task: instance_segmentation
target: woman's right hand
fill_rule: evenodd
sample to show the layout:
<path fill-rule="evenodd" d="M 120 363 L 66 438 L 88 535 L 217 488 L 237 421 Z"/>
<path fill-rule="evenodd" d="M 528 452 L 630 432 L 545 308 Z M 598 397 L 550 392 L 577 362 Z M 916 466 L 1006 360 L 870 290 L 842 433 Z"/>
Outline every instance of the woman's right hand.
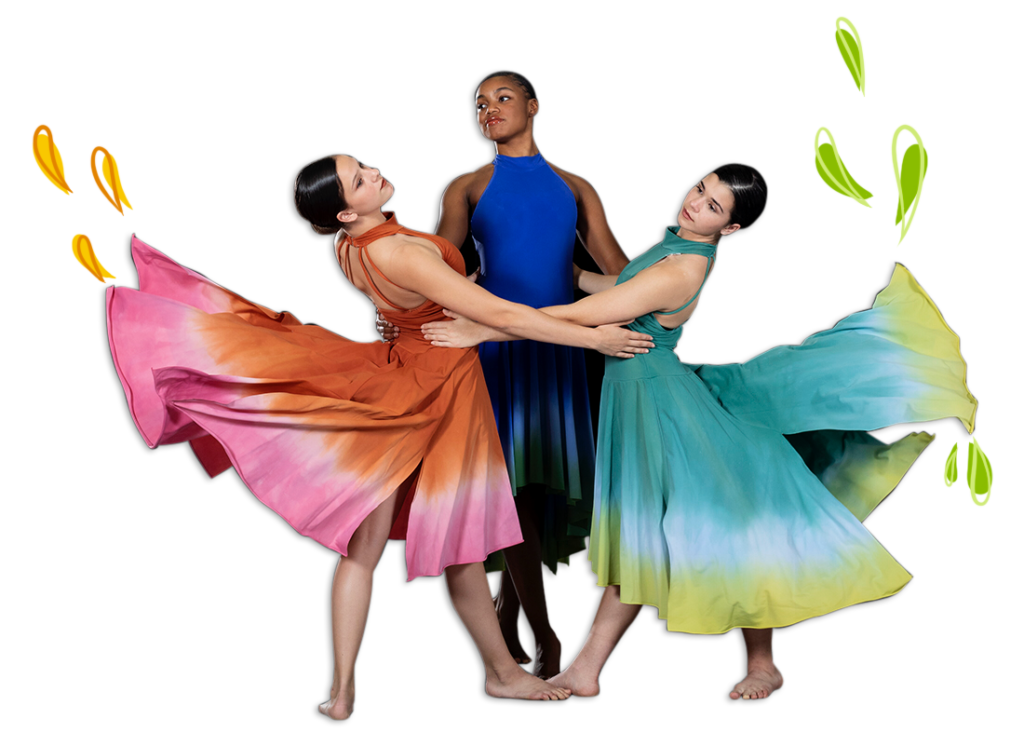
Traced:
<path fill-rule="evenodd" d="M 399 334 L 399 329 L 386 320 L 383 316 L 381 311 L 377 308 L 376 319 L 376 328 L 385 343 L 393 342 Z"/>
<path fill-rule="evenodd" d="M 633 319 L 617 324 L 612 324 L 595 327 L 598 341 L 594 348 L 605 355 L 623 358 L 631 358 L 638 354 L 645 354 L 655 346 L 650 335 L 637 332 L 625 328 L 626 324 L 632 323 Z"/>

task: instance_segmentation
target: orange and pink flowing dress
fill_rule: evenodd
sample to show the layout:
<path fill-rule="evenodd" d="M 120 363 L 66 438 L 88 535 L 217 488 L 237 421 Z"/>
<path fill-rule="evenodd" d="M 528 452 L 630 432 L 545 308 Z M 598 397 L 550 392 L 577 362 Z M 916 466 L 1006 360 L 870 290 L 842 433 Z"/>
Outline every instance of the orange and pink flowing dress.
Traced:
<path fill-rule="evenodd" d="M 139 277 L 139 290 L 112 286 L 106 293 L 109 346 L 136 426 L 150 447 L 187 441 L 211 477 L 233 467 L 256 497 L 286 520 L 295 530 L 344 555 L 352 535 L 361 522 L 394 491 L 405 485 L 406 495 L 390 537 L 405 540 L 408 578 L 440 574 L 446 566 L 482 561 L 488 554 L 522 541 L 491 405 L 475 349 L 435 348 L 422 337 L 420 324 L 445 319 L 441 307 L 429 300 L 414 309 L 384 312 L 401 333 L 395 343 L 358 343 L 251 302 L 185 267 L 133 237 L 132 253 Z M 361 270 L 377 292 L 388 281 L 373 264 L 366 247 L 376 239 L 396 234 L 424 237 L 438 246 L 447 265 L 464 275 L 464 262 L 458 250 L 446 240 L 399 226 L 392 213 L 386 223 L 349 240 L 359 268 L 343 267 L 347 274 Z"/>

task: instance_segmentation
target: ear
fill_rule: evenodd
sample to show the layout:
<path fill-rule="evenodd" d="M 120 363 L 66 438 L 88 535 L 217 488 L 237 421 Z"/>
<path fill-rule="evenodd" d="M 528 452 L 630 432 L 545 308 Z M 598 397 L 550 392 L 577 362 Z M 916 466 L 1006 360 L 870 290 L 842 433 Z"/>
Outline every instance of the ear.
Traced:
<path fill-rule="evenodd" d="M 345 223 L 349 223 L 354 221 L 358 216 L 355 212 L 349 209 L 347 209 L 338 213 L 336 217 L 340 222 Z"/>
<path fill-rule="evenodd" d="M 734 223 L 727 226 L 721 230 L 720 234 L 723 236 L 728 235 L 742 228 L 738 223 Z"/>
<path fill-rule="evenodd" d="M 528 116 L 533 117 L 538 113 L 539 109 L 539 102 L 535 99 L 530 99 L 528 103 Z"/>

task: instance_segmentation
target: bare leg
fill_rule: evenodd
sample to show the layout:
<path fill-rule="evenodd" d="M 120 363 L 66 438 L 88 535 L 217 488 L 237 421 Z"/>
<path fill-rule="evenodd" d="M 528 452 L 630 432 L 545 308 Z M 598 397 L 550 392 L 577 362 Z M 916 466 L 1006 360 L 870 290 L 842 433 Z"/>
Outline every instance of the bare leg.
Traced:
<path fill-rule="evenodd" d="M 748 661 L 748 676 L 736 685 L 730 695 L 731 699 L 764 699 L 783 685 L 783 677 L 773 662 L 772 647 L 772 629 L 751 629 L 746 628 L 742 630 L 747 649 Z"/>
<path fill-rule="evenodd" d="M 502 636 L 494 609 L 482 563 L 451 566 L 445 570 L 447 582 L 453 605 L 468 630 L 482 657 L 485 670 L 485 690 L 488 696 L 536 700 L 560 700 L 568 698 L 570 692 L 528 674 L 515 663 L 508 651 Z"/>
<path fill-rule="evenodd" d="M 400 503 L 397 490 L 375 509 L 357 528 L 348 546 L 348 556 L 340 558 L 334 577 L 332 592 L 332 621 L 335 668 L 330 700 L 319 706 L 320 712 L 336 720 L 345 720 L 352 714 L 355 694 L 354 667 L 366 624 L 372 587 L 372 574 L 381 556 Z"/>
<path fill-rule="evenodd" d="M 546 680 L 560 671 L 560 642 L 550 625 L 547 612 L 542 573 L 542 551 L 539 526 L 541 502 L 544 498 L 543 488 L 532 486 L 520 490 L 516 497 L 517 510 L 524 542 L 503 550 L 509 573 L 521 604 L 533 632 L 536 644 L 536 655 L 534 674 Z"/>
<path fill-rule="evenodd" d="M 523 648 L 519 639 L 518 628 L 518 619 L 521 606 L 510 574 L 507 568 L 502 572 L 498 594 L 493 600 L 495 608 L 498 615 L 500 628 L 507 647 L 515 662 L 519 664 L 526 664 L 531 662 L 532 660 Z"/>
<path fill-rule="evenodd" d="M 550 679 L 549 683 L 569 689 L 577 696 L 596 696 L 599 692 L 599 674 L 619 640 L 638 615 L 641 605 L 627 604 L 620 602 L 620 590 L 618 586 L 607 586 L 603 595 L 593 625 L 582 649 L 570 666 L 562 673 Z"/>

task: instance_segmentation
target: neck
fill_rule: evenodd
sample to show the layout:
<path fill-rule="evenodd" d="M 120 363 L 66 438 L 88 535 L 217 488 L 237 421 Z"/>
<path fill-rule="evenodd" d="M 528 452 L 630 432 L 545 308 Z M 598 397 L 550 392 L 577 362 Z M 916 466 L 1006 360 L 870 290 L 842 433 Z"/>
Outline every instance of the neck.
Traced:
<path fill-rule="evenodd" d="M 520 133 L 513 136 L 505 141 L 495 143 L 497 154 L 510 157 L 523 157 L 534 156 L 538 154 L 539 150 L 533 138 L 532 125 Z"/>
<path fill-rule="evenodd" d="M 379 210 L 364 216 L 359 216 L 353 221 L 346 224 L 343 230 L 349 236 L 356 237 L 386 222 L 387 218 L 383 214 L 381 210 Z"/>
<path fill-rule="evenodd" d="M 689 241 L 717 245 L 721 237 L 721 233 L 716 233 L 710 236 L 696 233 L 687 230 L 681 226 L 679 226 L 676 233 L 679 238 Z"/>

